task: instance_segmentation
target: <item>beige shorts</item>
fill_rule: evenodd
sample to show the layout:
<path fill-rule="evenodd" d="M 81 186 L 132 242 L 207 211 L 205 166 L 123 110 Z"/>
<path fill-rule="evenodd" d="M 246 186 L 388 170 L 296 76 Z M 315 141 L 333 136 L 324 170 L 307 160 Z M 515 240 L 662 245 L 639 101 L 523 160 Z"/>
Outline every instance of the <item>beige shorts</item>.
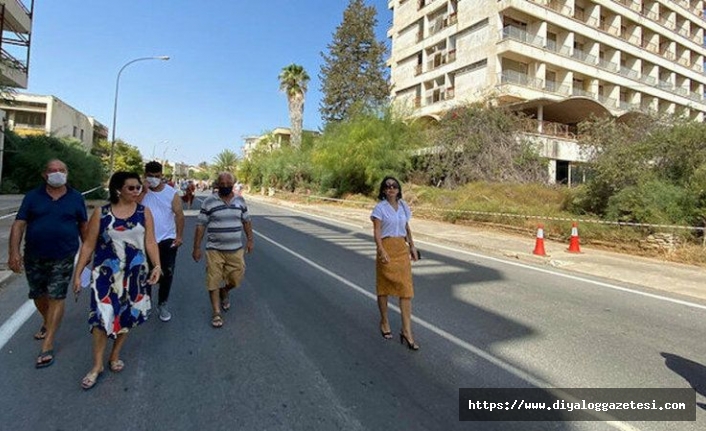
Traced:
<path fill-rule="evenodd" d="M 206 267 L 207 275 L 206 286 L 208 291 L 212 291 L 217 290 L 222 287 L 224 283 L 233 286 L 238 287 L 242 281 L 245 271 L 244 248 L 233 252 L 213 250 L 206 250 Z"/>

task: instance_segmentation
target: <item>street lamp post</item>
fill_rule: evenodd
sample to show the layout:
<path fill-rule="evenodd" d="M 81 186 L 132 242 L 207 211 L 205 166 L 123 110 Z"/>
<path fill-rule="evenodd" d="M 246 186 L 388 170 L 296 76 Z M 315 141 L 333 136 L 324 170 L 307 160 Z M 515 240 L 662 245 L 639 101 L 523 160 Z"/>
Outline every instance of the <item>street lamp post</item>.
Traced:
<path fill-rule="evenodd" d="M 121 75 L 124 69 L 131 64 L 139 61 L 152 60 L 161 60 L 165 61 L 171 58 L 168 56 L 154 56 L 152 57 L 145 57 L 133 59 L 122 66 L 117 74 L 115 90 L 114 103 L 112 127 L 112 132 L 110 154 L 110 177 L 114 172 L 115 143 L 116 127 L 116 123 L 118 99 L 119 84 Z"/>

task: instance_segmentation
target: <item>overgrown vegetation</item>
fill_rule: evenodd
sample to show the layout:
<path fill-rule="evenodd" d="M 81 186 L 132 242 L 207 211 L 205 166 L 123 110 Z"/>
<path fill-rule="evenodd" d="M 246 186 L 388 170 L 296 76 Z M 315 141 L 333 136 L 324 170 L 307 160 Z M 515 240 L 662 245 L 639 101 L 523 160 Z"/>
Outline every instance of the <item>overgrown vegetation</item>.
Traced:
<path fill-rule="evenodd" d="M 503 108 L 480 102 L 457 108 L 446 113 L 438 125 L 427 130 L 427 145 L 417 158 L 419 169 L 425 182 L 452 188 L 476 181 L 505 182 L 521 184 L 528 183 L 542 183 L 546 181 L 547 173 L 547 161 L 540 158 L 536 149 L 521 133 L 523 118 Z"/>
<path fill-rule="evenodd" d="M 576 189 L 567 203 L 567 208 L 575 213 L 594 214 L 599 217 L 622 222 L 703 226 L 706 221 L 706 124 L 669 117 L 656 118 L 645 116 L 640 116 L 627 123 L 609 119 L 596 119 L 581 124 L 581 144 L 589 156 L 593 176 L 585 186 Z"/>
<path fill-rule="evenodd" d="M 119 139 L 115 141 L 114 152 L 114 172 L 122 171 L 142 173 L 144 169 L 144 163 L 143 158 L 138 148 Z M 95 143 L 91 150 L 91 154 L 99 158 L 102 164 L 105 178 L 107 179 L 110 171 L 110 162 L 111 142 L 107 140 L 103 139 Z"/>
<path fill-rule="evenodd" d="M 71 186 L 81 191 L 86 191 L 102 184 L 104 174 L 100 159 L 86 151 L 77 140 L 61 139 L 42 135 L 21 137 L 10 131 L 5 131 L 5 146 L 3 164 L 2 193 L 24 193 L 42 183 L 41 174 L 44 170 L 47 162 L 53 159 L 59 159 L 65 162 L 69 171 L 68 181 Z M 102 196 L 100 191 L 90 196 Z"/>

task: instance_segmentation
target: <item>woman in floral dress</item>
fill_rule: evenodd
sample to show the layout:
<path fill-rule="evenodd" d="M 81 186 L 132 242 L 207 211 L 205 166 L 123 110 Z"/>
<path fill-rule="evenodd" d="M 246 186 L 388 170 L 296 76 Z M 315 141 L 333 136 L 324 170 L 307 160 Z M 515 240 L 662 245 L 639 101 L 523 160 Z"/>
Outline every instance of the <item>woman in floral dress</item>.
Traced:
<path fill-rule="evenodd" d="M 104 353 L 108 338 L 115 340 L 109 357 L 109 369 L 114 372 L 121 372 L 125 364 L 120 358 L 120 352 L 127 338 L 128 331 L 146 320 L 150 305 L 150 297 L 145 294 L 147 285 L 153 285 L 158 281 L 161 273 L 158 249 L 154 233 L 153 219 L 149 210 L 136 202 L 142 187 L 139 174 L 127 172 L 116 172 L 109 181 L 110 203 L 95 210 L 90 219 L 86 239 L 81 248 L 74 279 L 74 291 L 77 295 L 81 290 L 80 274 L 94 254 L 91 289 L 91 306 L 89 318 L 93 341 L 93 367 L 80 383 L 84 389 L 92 388 L 103 371 Z M 146 253 L 155 265 L 150 273 Z"/>

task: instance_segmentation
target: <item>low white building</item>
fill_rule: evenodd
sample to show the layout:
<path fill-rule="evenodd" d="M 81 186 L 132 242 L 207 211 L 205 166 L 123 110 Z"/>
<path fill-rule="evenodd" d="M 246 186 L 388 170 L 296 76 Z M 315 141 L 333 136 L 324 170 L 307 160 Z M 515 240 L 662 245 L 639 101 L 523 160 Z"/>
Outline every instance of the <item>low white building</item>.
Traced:
<path fill-rule="evenodd" d="M 244 159 L 249 159 L 251 156 L 253 151 L 262 143 L 268 143 L 270 151 L 280 148 L 283 145 L 289 145 L 291 138 L 291 132 L 290 128 L 282 127 L 277 127 L 268 133 L 258 136 L 247 136 L 243 138 L 244 142 L 242 149 L 242 155 Z M 302 130 L 302 135 L 309 135 L 318 136 L 320 132 L 308 130 Z"/>
<path fill-rule="evenodd" d="M 94 125 L 95 120 L 76 109 L 54 96 L 50 96 L 21 93 L 13 94 L 9 99 L 0 101 L 0 109 L 5 111 L 5 116 L 8 128 L 19 135 L 24 136 L 42 134 L 59 138 L 74 138 L 80 141 L 88 151 L 93 145 Z"/>

